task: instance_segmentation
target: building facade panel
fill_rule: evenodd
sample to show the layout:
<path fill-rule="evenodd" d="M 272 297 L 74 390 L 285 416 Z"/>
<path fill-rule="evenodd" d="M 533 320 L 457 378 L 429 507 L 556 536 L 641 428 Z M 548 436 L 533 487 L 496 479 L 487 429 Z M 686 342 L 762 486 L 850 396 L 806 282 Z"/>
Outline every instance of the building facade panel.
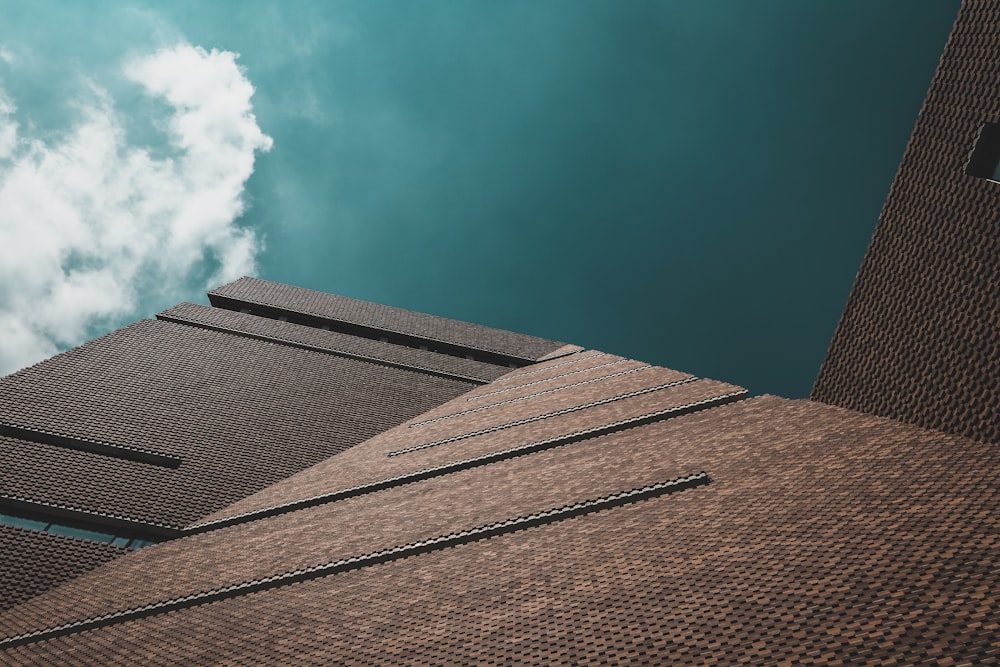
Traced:
<path fill-rule="evenodd" d="M 974 0 L 964 2 L 932 83 L 860 271 L 812 393 L 814 399 L 995 443 L 1000 442 L 1000 271 L 1000 185 L 991 173 L 986 177 L 968 174 L 970 155 L 982 142 L 985 125 L 1000 123 L 1000 61 L 983 55 L 1000 49 L 1000 7 L 992 1 Z M 1000 145 L 978 147 L 995 152 L 994 167 L 1000 158 Z"/>
<path fill-rule="evenodd" d="M 509 367 L 466 359 L 359 337 L 314 327 L 310 327 L 223 309 L 184 303 L 158 314 L 158 319 L 183 323 L 300 347 L 307 349 L 393 365 L 412 370 L 430 372 L 468 381 L 489 382 L 509 372 Z"/>
<path fill-rule="evenodd" d="M 179 527 L 349 447 L 472 388 L 474 383 L 309 351 L 175 323 L 146 320 L 0 380 L 0 420 L 20 427 L 58 434 L 69 441 L 60 445 L 19 438 L 20 447 L 8 448 L 15 467 L 25 468 L 27 476 L 8 476 L 2 494 L 45 500 L 147 522 Z M 126 453 L 135 448 L 176 457 L 178 466 L 158 465 L 73 448 L 73 441 L 105 443 Z M 120 470 L 109 483 L 101 470 Z"/>
<path fill-rule="evenodd" d="M 207 520 L 221 519 L 356 487 L 494 455 L 510 453 L 502 458 L 516 458 L 521 451 L 557 447 L 596 436 L 600 432 L 625 431 L 645 423 L 668 420 L 724 402 L 736 401 L 748 397 L 741 388 L 721 382 L 701 380 L 571 412 L 495 430 L 475 431 L 478 414 L 465 417 L 473 436 L 396 456 L 389 456 L 408 442 L 406 425 L 400 426 L 240 501 L 210 516 Z"/>
<path fill-rule="evenodd" d="M 984 665 L 994 658 L 998 599 L 996 487 L 1000 473 L 985 444 L 816 403 L 764 397 L 661 423 L 542 455 L 535 465 L 507 469 L 507 482 L 519 485 L 523 493 L 488 495 L 489 483 L 438 485 L 426 499 L 439 515 L 425 519 L 447 529 L 449 496 L 460 506 L 474 496 L 508 514 L 526 510 L 520 499 L 554 493 L 545 487 L 548 474 L 577 497 L 655 473 L 644 470 L 652 452 L 662 452 L 662 474 L 703 465 L 712 480 L 708 485 L 565 518 L 441 549 L 241 594 L 136 620 L 113 620 L 93 629 L 6 650 L 4 657 L 16 664 L 67 656 L 123 660 L 142 643 L 154 663 L 230 661 L 400 664 L 548 663 L 761 664 L 796 662 L 916 664 L 941 658 Z M 601 474 L 559 476 L 584 451 L 616 467 L 602 483 Z M 109 572 L 155 554 L 151 549 L 112 564 Z M 468 474 L 505 477 L 504 466 Z M 204 536 L 186 539 L 194 551 Z M 986 462 L 975 468 L 959 464 L 971 460 Z M 476 506 L 459 510 L 476 515 Z"/>
<path fill-rule="evenodd" d="M 493 353 L 522 365 L 536 361 L 564 347 L 564 343 L 382 305 L 280 284 L 253 278 L 245 277 L 209 292 L 209 297 L 214 306 L 240 310 L 246 309 L 259 314 L 294 317 L 297 313 L 315 318 L 314 324 L 343 325 L 354 326 L 350 331 L 356 335 L 399 336 L 398 340 L 418 345 L 422 342 L 433 347 L 434 342 L 467 350 L 454 349 L 455 353 L 471 352 Z"/>

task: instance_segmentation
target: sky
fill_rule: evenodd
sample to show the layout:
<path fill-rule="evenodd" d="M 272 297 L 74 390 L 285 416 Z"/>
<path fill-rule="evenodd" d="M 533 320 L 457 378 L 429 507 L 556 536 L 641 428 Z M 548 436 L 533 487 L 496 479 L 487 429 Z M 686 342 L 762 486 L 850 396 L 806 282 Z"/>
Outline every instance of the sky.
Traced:
<path fill-rule="evenodd" d="M 207 288 L 247 275 L 560 340 L 792 398 L 807 396 L 839 317 L 960 2 L 956 0 L 294 0 L 0 2 L 0 373 L 10 372 L 182 301 L 204 302 Z"/>

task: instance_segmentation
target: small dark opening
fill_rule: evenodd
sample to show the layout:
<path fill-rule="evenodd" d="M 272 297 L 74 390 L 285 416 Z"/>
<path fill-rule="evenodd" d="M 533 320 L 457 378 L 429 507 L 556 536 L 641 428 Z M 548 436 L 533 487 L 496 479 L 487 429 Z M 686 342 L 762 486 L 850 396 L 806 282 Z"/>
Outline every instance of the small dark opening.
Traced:
<path fill-rule="evenodd" d="M 1000 173 L 997 172 L 1000 165 L 1000 124 L 994 123 L 986 123 L 981 128 L 966 168 L 966 173 L 976 177 L 1000 182 Z"/>

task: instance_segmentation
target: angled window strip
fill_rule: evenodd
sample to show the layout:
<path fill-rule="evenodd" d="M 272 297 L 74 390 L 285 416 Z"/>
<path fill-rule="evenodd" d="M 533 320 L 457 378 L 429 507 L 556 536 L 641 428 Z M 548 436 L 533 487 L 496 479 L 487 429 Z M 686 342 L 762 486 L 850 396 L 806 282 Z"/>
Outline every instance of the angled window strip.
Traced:
<path fill-rule="evenodd" d="M 256 309 L 256 305 L 271 309 L 273 315 L 288 315 L 292 321 L 298 316 L 312 317 L 316 324 L 330 324 L 333 329 L 341 326 L 370 331 L 377 336 L 389 334 L 409 338 L 411 342 L 438 343 L 475 353 L 480 351 L 522 360 L 529 364 L 564 347 L 565 343 L 534 336 L 417 312 L 397 307 L 361 301 L 347 297 L 281 284 L 250 277 L 245 277 L 208 291 L 209 302 L 214 306 Z"/>
<path fill-rule="evenodd" d="M 481 385 L 485 385 L 491 381 L 487 378 L 478 377 L 411 364 L 393 361 L 377 357 L 309 344 L 281 337 L 253 333 L 233 328 L 208 324 L 192 320 L 184 319 L 161 313 L 156 317 L 163 321 L 210 330 L 251 339 L 258 340 L 354 360 L 362 361 L 388 367 L 417 372 L 450 379 L 454 379 Z"/>
<path fill-rule="evenodd" d="M 420 426 L 466 415 L 513 403 L 538 397 L 620 376 L 651 368 L 647 363 L 642 366 L 608 374 L 578 382 L 532 393 L 524 396 L 508 399 L 429 419 L 410 423 L 409 428 Z M 699 379 L 693 376 L 682 381 L 689 382 Z"/>
<path fill-rule="evenodd" d="M 189 526 L 183 530 L 183 535 L 198 534 L 258 520 L 368 494 L 457 472 L 596 438 L 735 402 L 747 397 L 746 393 L 735 392 L 723 396 L 671 407 L 604 425 L 534 442 L 401 475 L 353 487 L 218 519 Z"/>
<path fill-rule="evenodd" d="M 284 573 L 123 610 L 0 639 L 0 648 L 7 648 L 36 642 L 218 601 L 351 571 L 520 531 L 708 484 L 712 481 L 706 472 L 695 474 L 509 519 L 469 529 Z"/>
<path fill-rule="evenodd" d="M 272 319 L 284 317 L 290 322 L 316 328 L 324 328 L 374 340 L 386 338 L 391 343 L 415 348 L 424 347 L 443 354 L 462 357 L 472 353 L 476 359 L 499 365 L 512 364 L 515 368 L 536 363 L 536 358 L 513 349 L 503 350 L 494 345 L 486 345 L 463 336 L 442 337 L 439 331 L 401 328 L 399 319 L 392 327 L 385 320 L 370 321 L 343 313 L 322 313 L 303 305 L 288 304 L 282 305 L 260 295 L 233 295 L 225 293 L 227 286 L 208 292 L 209 302 L 216 307 L 234 310 Z M 534 337 L 413 312 L 386 306 L 380 306 L 393 314 L 428 319 L 438 322 L 445 322 L 508 336 L 514 335 L 522 340 L 531 339 L 545 343 L 556 343 Z M 335 297 L 343 301 L 354 301 L 345 297 Z"/>
<path fill-rule="evenodd" d="M 478 430 L 390 452 L 386 456 L 394 457 L 471 438 L 515 427 L 534 422 L 559 416 L 658 391 L 689 383 L 690 379 L 683 379 L 579 405 Z M 747 390 L 740 390 L 690 404 L 692 406 L 714 401 L 729 402 L 733 400 L 739 400 L 748 396 Z"/>
<path fill-rule="evenodd" d="M 83 437 L 71 436 L 34 428 L 19 426 L 6 422 L 0 422 L 0 435 L 71 449 L 143 463 L 170 468 L 177 468 L 182 464 L 182 458 L 178 456 L 141 448 L 110 443 Z"/>
<path fill-rule="evenodd" d="M 478 394 L 468 397 L 466 401 L 475 401 L 487 397 L 518 390 L 530 386 L 536 385 L 577 374 L 624 363 L 633 360 L 625 359 L 619 359 L 617 360 L 580 369 L 557 375 L 551 377 L 522 384 L 509 386 L 493 391 Z M 647 363 L 646 367 L 650 367 Z"/>

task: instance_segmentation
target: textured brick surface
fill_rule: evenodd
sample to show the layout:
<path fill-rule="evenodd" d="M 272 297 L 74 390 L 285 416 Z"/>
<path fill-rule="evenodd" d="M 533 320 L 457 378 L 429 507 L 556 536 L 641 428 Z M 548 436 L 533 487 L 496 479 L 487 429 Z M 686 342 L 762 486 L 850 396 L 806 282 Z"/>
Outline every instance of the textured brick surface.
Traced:
<path fill-rule="evenodd" d="M 705 469 L 713 481 L 707 486 L 410 558 L 14 648 L 1 654 L 11 664 L 93 663 L 278 664 L 992 664 L 998 662 L 1000 521 L 997 509 L 1000 468 L 988 445 L 819 404 L 765 396 L 456 475 L 453 479 L 420 483 L 379 494 L 180 540 L 136 552 L 3 615 L 7 629 L 32 617 L 47 624 L 99 607 L 107 581 L 130 581 L 154 594 L 190 577 L 179 589 L 201 588 L 300 558 L 325 558 L 530 507 L 683 470 Z M 143 564 L 170 552 L 195 568 L 158 568 L 157 581 L 142 580 Z"/>
<path fill-rule="evenodd" d="M 513 379 L 498 386 L 494 385 L 487 389 L 467 395 L 465 400 L 476 403 L 465 407 L 473 409 L 555 389 L 568 389 L 594 380 L 628 371 L 633 371 L 650 365 L 642 362 L 625 359 L 611 355 L 602 355 L 591 360 L 600 363 L 577 364 L 557 369 L 553 368 L 551 372 L 534 374 L 517 380 Z"/>
<path fill-rule="evenodd" d="M 624 358 L 593 350 L 588 350 L 578 353 L 514 370 L 494 380 L 487 386 L 482 387 L 481 391 L 471 392 L 467 397 L 470 401 L 492 396 L 496 393 L 511 392 L 517 391 L 519 387 L 532 387 L 546 381 L 604 368 L 611 364 L 626 362 Z"/>
<path fill-rule="evenodd" d="M 633 397 L 489 432 L 391 458 L 388 453 L 429 440 L 429 436 L 415 437 L 409 427 L 404 424 L 253 495 L 211 515 L 208 519 L 218 519 L 402 475 L 465 459 L 529 444 L 647 414 L 654 411 L 726 394 L 740 388 L 705 379 Z M 515 406 L 504 405 L 491 410 L 469 414 L 451 421 L 449 434 L 478 433 L 484 429 L 510 423 Z M 526 402 L 527 408 L 517 408 L 517 416 L 544 416 L 550 412 L 556 399 L 547 395 Z M 623 378 L 611 378 L 603 390 L 603 396 L 614 396 L 622 393 Z M 654 378 L 667 380 L 685 375 L 660 368 Z M 586 405 L 587 397 L 577 396 L 571 405 Z M 566 408 L 565 397 L 559 397 L 558 406 Z M 454 400 L 449 404 L 464 403 L 464 396 Z"/>
<path fill-rule="evenodd" d="M 166 505 L 174 522 L 196 515 L 182 500 L 161 501 L 157 492 L 186 496 L 185 467 L 196 464 L 220 496 L 238 501 L 210 515 L 231 522 L 129 554 L 85 573 L 105 555 L 62 546 L 34 563 L 41 589 L 2 583 L 28 599 L 0 614 L 0 644 L 16 634 L 50 629 L 49 637 L 0 647 L 2 664 L 316 664 L 981 665 L 1000 663 L 1000 466 L 995 449 L 1000 427 L 997 405 L 1000 184 L 963 175 L 963 167 L 981 123 L 999 121 L 1000 11 L 994 2 L 966 1 L 812 397 L 870 414 L 818 402 L 762 397 L 711 408 L 712 401 L 743 398 L 737 387 L 596 352 L 245 278 L 219 290 L 250 302 L 530 359 L 570 353 L 476 386 L 389 367 L 385 361 L 425 360 L 453 370 L 461 362 L 259 318 L 181 306 L 201 326 L 239 323 L 240 336 L 166 323 L 143 323 L 0 382 L 0 421 L 182 456 L 178 470 L 1 436 L 0 455 L 14 464 L 0 473 L 1 493 L 13 488 L 120 508 L 106 499 L 121 494 L 129 511 L 151 519 Z M 708 484 L 567 518 L 549 512 L 705 471 Z M 275 468 L 239 490 L 198 454 L 205 444 L 238 462 L 227 474 Z M 44 537 L 0 528 L 0 557 L 45 548 Z M 298 451 L 296 436 L 349 433 L 354 447 Z M 290 345 L 343 345 L 385 355 L 377 365 Z M 288 456 L 301 471 L 277 470 Z M 280 346 L 248 337 L 282 338 Z M 89 629 L 58 627 L 78 620 Z M 482 537 L 485 526 L 508 526 Z"/>
<path fill-rule="evenodd" d="M 653 458 L 660 446 L 657 431 L 650 426 L 634 430 L 396 488 L 145 548 L 132 558 L 120 560 L 95 576 L 83 577 L 0 620 L 0 629 L 22 631 L 38 624 L 97 615 L 247 581 L 425 539 L 684 476 L 689 470 L 672 457 Z M 111 589 L 99 583 L 111 579 L 119 584 Z M 151 570 L 165 573 L 151 580 Z M 77 618 L 60 618 L 70 610 Z"/>
<path fill-rule="evenodd" d="M 510 372 L 510 368 L 393 344 L 256 316 L 218 308 L 183 303 L 159 314 L 157 318 L 267 339 L 271 341 L 303 346 L 316 350 L 364 357 L 372 361 L 402 365 L 415 370 L 423 369 L 488 382 Z"/>
<path fill-rule="evenodd" d="M 479 402 L 463 405 L 459 403 L 457 407 L 450 403 L 448 407 L 434 409 L 421 416 L 419 420 L 411 420 L 407 426 L 412 429 L 419 429 L 438 422 L 463 418 L 470 414 L 492 410 L 558 393 L 568 394 L 572 391 L 589 384 L 604 382 L 613 378 L 638 372 L 649 368 L 649 364 L 628 360 L 623 360 L 605 367 L 582 371 L 574 376 L 571 383 L 550 380 L 511 387 L 475 397 Z M 474 400 L 468 397 L 467 401 Z"/>
<path fill-rule="evenodd" d="M 1000 4 L 989 0 L 966 0 L 950 37 L 845 310 L 811 395 L 814 399 L 994 443 L 1000 442 L 1000 267 L 1000 184 L 965 174 L 965 167 L 982 124 L 1000 122 L 1000 60 L 992 56 L 1000 47 Z"/>
<path fill-rule="evenodd" d="M 584 366 L 591 366 L 622 358 L 595 350 L 584 350 L 566 357 L 543 362 L 524 368 L 512 370 L 507 374 L 493 382 L 495 388 L 512 384 L 521 384 L 537 377 L 541 377 L 560 374 L 567 371 Z M 565 369 L 557 372 L 556 369 Z"/>
<path fill-rule="evenodd" d="M 183 525 L 368 438 L 470 389 L 474 384 L 168 322 L 145 320 L 0 380 L 0 419 L 17 425 L 144 448 L 181 457 L 181 467 L 172 469 L 8 438 L 0 438 L 5 457 L 0 494 L 174 526 Z"/>
<path fill-rule="evenodd" d="M 564 343 L 391 307 L 266 281 L 255 278 L 245 277 L 209 292 L 214 305 L 220 296 L 251 307 L 259 305 L 311 315 L 321 318 L 412 336 L 430 341 L 437 341 L 532 361 L 537 360 L 564 347 Z"/>
<path fill-rule="evenodd" d="M 125 548 L 48 533 L 42 533 L 0 524 L 0 610 L 12 607 L 40 593 L 126 553 Z"/>

